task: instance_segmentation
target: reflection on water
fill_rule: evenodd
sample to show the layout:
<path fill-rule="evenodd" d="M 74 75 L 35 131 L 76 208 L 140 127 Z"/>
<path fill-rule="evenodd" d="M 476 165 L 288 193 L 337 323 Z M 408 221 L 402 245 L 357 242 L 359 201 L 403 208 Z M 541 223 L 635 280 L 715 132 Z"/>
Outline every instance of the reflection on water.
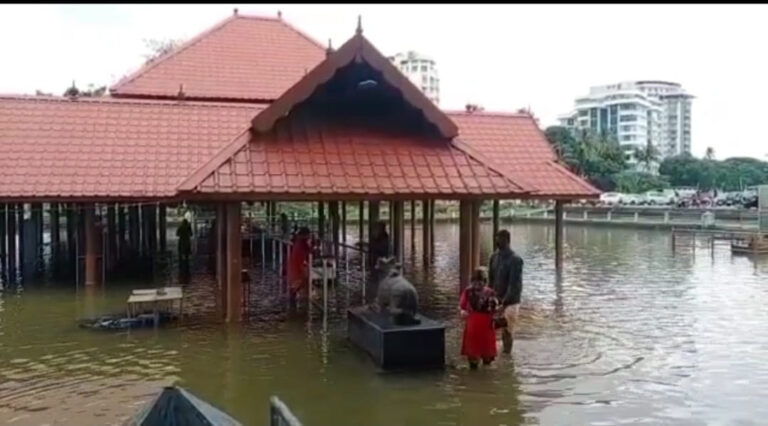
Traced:
<path fill-rule="evenodd" d="M 402 424 L 425 425 L 540 424 L 544 425 L 615 424 L 620 420 L 662 424 L 759 424 L 768 413 L 764 400 L 768 397 L 768 311 L 763 305 L 768 296 L 768 258 L 733 257 L 726 247 L 718 247 L 713 258 L 704 240 L 695 251 L 680 249 L 673 257 L 666 232 L 569 226 L 566 230 L 565 273 L 561 280 L 555 280 L 552 228 L 542 225 L 512 225 L 513 246 L 525 259 L 523 307 L 514 357 L 500 359 L 490 368 L 470 373 L 459 356 L 460 323 L 457 317 L 458 226 L 440 224 L 436 230 L 435 267 L 424 271 L 418 254 L 406 242 L 406 269 L 419 288 L 425 313 L 449 321 L 447 371 L 402 375 L 379 374 L 365 356 L 347 344 L 342 317 L 331 319 L 328 333 L 322 331 L 321 321 L 289 320 L 280 313 L 252 315 L 252 321 L 240 327 L 219 324 L 212 278 L 193 267 L 190 275 L 174 271 L 168 280 L 189 282 L 190 310 L 198 314 L 180 327 L 124 333 L 100 332 L 76 328 L 75 319 L 121 310 L 131 287 L 148 286 L 142 283 L 108 284 L 106 290 L 76 288 L 66 283 L 50 286 L 27 284 L 23 292 L 8 289 L 0 298 L 0 424 L 114 424 L 135 412 L 159 384 L 174 382 L 186 387 L 249 425 L 266 422 L 268 396 L 278 394 L 308 424 Z M 250 298 L 260 306 L 280 304 L 257 290 Z M 490 251 L 489 227 L 483 227 L 483 260 Z M 279 285 L 266 293 L 279 294 Z"/>

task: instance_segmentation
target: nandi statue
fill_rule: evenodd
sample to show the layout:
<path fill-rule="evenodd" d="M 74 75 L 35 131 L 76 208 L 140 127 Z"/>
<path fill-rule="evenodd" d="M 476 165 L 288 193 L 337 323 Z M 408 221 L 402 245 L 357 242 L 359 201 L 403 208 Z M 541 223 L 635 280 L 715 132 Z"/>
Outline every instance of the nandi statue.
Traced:
<path fill-rule="evenodd" d="M 418 295 L 415 288 L 402 274 L 402 266 L 397 262 L 395 258 L 379 258 L 375 266 L 375 271 L 378 278 L 378 287 L 376 301 L 374 308 L 382 312 L 388 312 L 396 325 L 414 325 L 422 323 L 416 316 L 418 309 Z"/>

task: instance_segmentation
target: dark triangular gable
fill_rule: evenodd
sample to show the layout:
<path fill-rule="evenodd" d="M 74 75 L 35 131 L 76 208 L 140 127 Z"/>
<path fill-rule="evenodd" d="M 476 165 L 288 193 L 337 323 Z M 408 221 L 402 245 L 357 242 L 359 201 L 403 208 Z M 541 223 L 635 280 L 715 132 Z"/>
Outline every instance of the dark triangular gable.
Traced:
<path fill-rule="evenodd" d="M 458 135 L 458 128 L 454 122 L 433 103 L 405 76 L 385 57 L 359 32 L 336 51 L 329 54 L 326 60 L 322 62 L 269 106 L 258 114 L 252 121 L 252 130 L 259 133 L 271 130 L 279 119 L 288 115 L 297 105 L 311 97 L 321 85 L 328 83 L 346 67 L 355 64 L 365 64 L 377 72 L 386 84 L 398 90 L 406 103 L 421 112 L 425 120 L 434 126 L 438 131 L 440 136 L 448 140 L 452 139 Z"/>

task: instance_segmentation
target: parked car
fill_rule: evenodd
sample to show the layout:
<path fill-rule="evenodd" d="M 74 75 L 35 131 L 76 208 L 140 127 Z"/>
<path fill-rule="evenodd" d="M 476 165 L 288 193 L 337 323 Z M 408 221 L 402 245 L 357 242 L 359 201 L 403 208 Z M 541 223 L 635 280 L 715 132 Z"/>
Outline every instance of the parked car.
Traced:
<path fill-rule="evenodd" d="M 615 192 L 605 192 L 600 195 L 600 202 L 605 205 L 617 205 L 621 204 L 623 199 L 622 196 L 623 194 Z"/>
<path fill-rule="evenodd" d="M 624 194 L 622 198 L 622 204 L 629 205 L 642 205 L 646 202 L 644 194 Z"/>
<path fill-rule="evenodd" d="M 673 190 L 653 190 L 645 193 L 644 198 L 644 204 L 651 205 L 675 205 L 677 198 Z"/>

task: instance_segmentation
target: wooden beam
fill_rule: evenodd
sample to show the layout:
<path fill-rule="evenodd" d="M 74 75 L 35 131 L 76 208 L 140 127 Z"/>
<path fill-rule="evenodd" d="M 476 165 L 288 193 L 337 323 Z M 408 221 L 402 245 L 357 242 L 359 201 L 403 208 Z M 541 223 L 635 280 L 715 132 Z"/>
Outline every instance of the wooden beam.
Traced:
<path fill-rule="evenodd" d="M 563 202 L 559 200 L 555 202 L 555 260 L 556 272 L 558 276 L 562 273 L 563 251 Z"/>
<path fill-rule="evenodd" d="M 333 250 L 334 258 L 338 258 L 339 252 L 339 233 L 340 231 L 339 204 L 337 201 L 330 201 L 329 204 L 329 214 L 331 221 L 331 232 L 332 236 Z"/>
<path fill-rule="evenodd" d="M 50 235 L 51 247 L 51 261 L 54 265 L 56 262 L 59 254 L 60 244 L 60 224 L 59 203 L 51 203 L 49 212 L 50 224 L 50 229 L 51 237 Z"/>
<path fill-rule="evenodd" d="M 374 228 L 380 219 L 380 201 L 369 201 L 368 216 L 368 243 L 375 232 Z"/>
<path fill-rule="evenodd" d="M 318 204 L 318 235 L 320 240 L 323 241 L 325 236 L 325 203 L 321 200 Z"/>
<path fill-rule="evenodd" d="M 347 239 L 346 237 L 347 231 L 346 233 L 347 221 L 347 202 L 341 202 L 341 221 L 340 225 L 341 239 L 342 243 L 345 244 Z"/>
<path fill-rule="evenodd" d="M 117 233 L 116 212 L 116 208 L 114 204 L 107 205 L 107 233 L 108 243 L 107 243 L 109 263 L 111 265 L 116 260 L 117 250 L 117 240 L 118 236 Z"/>
<path fill-rule="evenodd" d="M 215 229 L 212 231 L 216 233 L 216 276 L 219 289 L 219 298 L 222 318 L 226 318 L 227 306 L 227 281 L 226 234 L 227 225 L 226 218 L 226 209 L 224 203 L 217 203 L 216 209 Z"/>
<path fill-rule="evenodd" d="M 164 253 L 167 251 L 167 205 L 161 204 L 158 211 L 158 218 L 159 224 L 158 228 L 159 232 L 159 241 L 160 251 Z"/>
<path fill-rule="evenodd" d="M 241 278 L 242 269 L 241 258 L 241 206 L 240 202 L 233 202 L 226 205 L 227 261 L 227 311 L 226 318 L 227 322 L 240 322 L 242 319 L 243 292 Z"/>
<path fill-rule="evenodd" d="M 8 259 L 8 273 L 7 275 L 10 282 L 15 282 L 16 266 L 16 255 L 17 251 L 16 246 L 16 239 L 17 221 L 15 211 L 14 213 L 15 204 L 7 204 L 7 213 L 6 217 L 7 223 L 7 243 L 8 249 L 7 253 Z"/>
<path fill-rule="evenodd" d="M 499 230 L 500 220 L 500 203 L 498 199 L 493 199 L 493 213 L 492 236 L 491 241 L 494 241 L 495 237 Z"/>
<path fill-rule="evenodd" d="M 415 236 L 416 232 L 415 229 L 415 225 L 417 220 L 416 207 L 416 201 L 411 199 L 410 208 L 410 232 L 412 252 L 413 254 L 415 247 Z"/>
<path fill-rule="evenodd" d="M 359 212 L 358 226 L 359 224 L 359 243 L 363 244 L 362 243 L 365 239 L 365 201 L 360 201 L 358 205 Z"/>
<path fill-rule="evenodd" d="M 7 234 L 6 205 L 1 203 L 0 204 L 0 280 L 5 281 L 4 277 L 7 273 Z"/>
<path fill-rule="evenodd" d="M 459 234 L 459 279 L 460 289 L 464 289 L 469 283 L 471 271 L 472 255 L 471 227 L 472 209 L 471 201 L 460 201 L 460 212 L 459 223 L 460 227 Z"/>

